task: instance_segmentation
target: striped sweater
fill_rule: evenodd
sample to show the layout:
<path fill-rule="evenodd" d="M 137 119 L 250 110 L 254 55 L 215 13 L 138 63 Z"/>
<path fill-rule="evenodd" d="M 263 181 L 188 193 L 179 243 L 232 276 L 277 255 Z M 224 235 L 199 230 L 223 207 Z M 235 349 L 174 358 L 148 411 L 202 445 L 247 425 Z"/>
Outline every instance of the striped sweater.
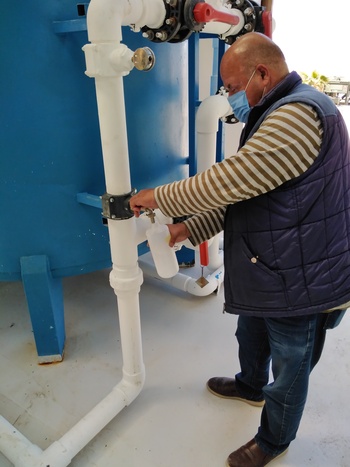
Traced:
<path fill-rule="evenodd" d="M 258 130 L 235 155 L 226 159 L 203 172 L 189 178 L 164 185 L 155 189 L 155 198 L 159 207 L 164 214 L 172 217 L 194 214 L 191 218 L 185 221 L 190 232 L 192 241 L 196 245 L 222 231 L 225 213 L 227 205 L 258 196 L 272 190 L 286 182 L 304 173 L 311 165 L 316 158 L 320 150 L 323 132 L 321 122 L 315 110 L 309 105 L 298 103 L 291 103 L 278 108 L 265 119 Z"/>

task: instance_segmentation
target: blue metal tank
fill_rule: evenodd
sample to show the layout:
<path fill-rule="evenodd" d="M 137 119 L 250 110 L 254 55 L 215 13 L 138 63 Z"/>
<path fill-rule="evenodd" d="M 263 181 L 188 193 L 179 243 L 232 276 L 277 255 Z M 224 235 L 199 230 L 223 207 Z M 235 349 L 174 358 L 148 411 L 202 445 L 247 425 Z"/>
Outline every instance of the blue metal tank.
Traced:
<path fill-rule="evenodd" d="M 0 281 L 23 280 L 39 357 L 42 362 L 62 359 L 64 336 L 63 300 L 61 278 L 104 268 L 110 266 L 110 254 L 107 228 L 102 224 L 100 198 L 105 188 L 94 81 L 85 75 L 85 58 L 81 48 L 87 43 L 86 20 L 87 3 L 78 4 L 72 0 L 36 0 L 29 5 L 16 0 L 4 2 L 0 19 L 0 55 L 2 74 L 2 84 L 0 90 L 1 114 L 0 167 Z M 124 26 L 123 41 L 132 51 L 147 44 L 156 54 L 156 66 L 149 72 L 133 71 L 124 79 L 132 185 L 138 189 L 182 178 L 187 174 L 187 44 L 151 44 Z"/>

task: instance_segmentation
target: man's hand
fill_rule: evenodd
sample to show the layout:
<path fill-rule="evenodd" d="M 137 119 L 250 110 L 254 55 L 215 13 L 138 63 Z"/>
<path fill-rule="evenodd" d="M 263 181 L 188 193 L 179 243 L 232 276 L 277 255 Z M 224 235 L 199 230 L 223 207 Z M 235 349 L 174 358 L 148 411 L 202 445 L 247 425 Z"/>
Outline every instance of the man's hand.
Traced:
<path fill-rule="evenodd" d="M 172 247 L 176 244 L 174 243 L 179 243 L 186 240 L 190 235 L 190 233 L 187 227 L 184 223 L 180 223 L 176 224 L 167 224 L 171 237 L 169 242 L 169 246 Z"/>
<path fill-rule="evenodd" d="M 139 217 L 142 210 L 144 211 L 146 208 L 153 209 L 159 208 L 157 204 L 154 197 L 154 189 L 144 189 L 135 195 L 131 197 L 130 202 L 129 202 L 131 210 L 133 210 L 136 217 Z"/>

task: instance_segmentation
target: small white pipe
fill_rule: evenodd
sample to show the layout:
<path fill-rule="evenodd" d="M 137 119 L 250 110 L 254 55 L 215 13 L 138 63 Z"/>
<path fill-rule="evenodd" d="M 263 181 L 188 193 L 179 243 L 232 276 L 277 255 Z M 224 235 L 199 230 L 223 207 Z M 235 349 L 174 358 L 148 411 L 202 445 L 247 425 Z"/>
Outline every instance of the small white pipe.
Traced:
<path fill-rule="evenodd" d="M 0 450 L 5 456 L 9 460 L 13 463 L 15 467 L 37 467 L 40 465 L 38 461 L 43 452 L 39 447 L 32 443 L 3 417 L 0 415 Z"/>
<path fill-rule="evenodd" d="M 197 143 L 198 152 L 197 163 L 197 173 L 205 171 L 207 167 L 209 161 L 210 163 L 209 168 L 216 162 L 211 160 L 211 156 L 216 154 L 216 139 L 212 138 L 212 134 L 206 133 L 207 134 L 202 134 L 200 138 L 198 138 Z M 202 156 L 203 153 L 203 158 Z"/>
<path fill-rule="evenodd" d="M 144 274 L 157 279 L 172 286 L 173 287 L 196 296 L 207 296 L 219 289 L 223 279 L 223 265 L 211 274 L 206 277 L 208 284 L 202 287 L 196 283 L 197 279 L 178 272 L 173 278 L 166 279 L 162 278 L 158 275 L 154 266 L 141 258 L 139 262 Z"/>
<path fill-rule="evenodd" d="M 198 108 L 196 116 L 197 146 L 197 172 L 201 172 L 211 167 L 216 161 L 216 138 L 219 127 L 219 119 L 225 116 L 232 114 L 232 109 L 226 97 L 221 95 L 213 95 L 215 96 L 210 96 L 203 100 Z"/>
<path fill-rule="evenodd" d="M 209 261 L 208 268 L 210 271 L 214 271 L 219 268 L 223 265 L 223 252 L 221 248 L 220 250 L 220 244 L 222 236 L 222 234 L 217 234 L 214 238 L 213 236 L 212 242 L 208 244 L 209 256 Z"/>
<path fill-rule="evenodd" d="M 125 375 L 120 383 L 116 385 L 108 395 L 102 400 L 86 415 L 64 435 L 45 450 L 42 454 L 40 460 L 43 467 L 50 465 L 50 467 L 66 467 L 77 454 L 117 415 L 137 397 L 143 386 L 144 376 L 142 372 L 137 375 Z M 35 467 L 39 466 L 35 463 Z"/>
<path fill-rule="evenodd" d="M 215 95 L 208 97 L 202 101 L 198 109 L 196 116 L 197 148 L 197 173 L 205 171 L 213 165 L 216 161 L 216 148 L 217 134 L 219 127 L 219 119 L 231 114 L 232 109 L 226 97 L 221 95 Z M 208 268 L 212 271 L 220 268 L 223 263 L 223 253 L 220 249 L 220 233 L 214 237 L 209 245 L 209 261 Z"/>
<path fill-rule="evenodd" d="M 50 445 L 47 449 L 43 451 L 37 446 L 33 444 L 22 434 L 17 430 L 8 422 L 4 418 L 0 416 L 0 451 L 17 467 L 65 467 L 69 465 L 74 456 L 82 449 L 125 407 L 129 405 L 137 396 L 140 392 L 143 386 L 144 380 L 144 367 L 139 367 L 139 373 L 127 374 L 125 370 L 125 363 L 123 371 L 124 375 L 122 381 L 114 387 L 110 393 L 102 400 L 86 415 L 64 435 L 57 441 Z M 130 318 L 129 313 L 127 319 L 130 325 Z"/>

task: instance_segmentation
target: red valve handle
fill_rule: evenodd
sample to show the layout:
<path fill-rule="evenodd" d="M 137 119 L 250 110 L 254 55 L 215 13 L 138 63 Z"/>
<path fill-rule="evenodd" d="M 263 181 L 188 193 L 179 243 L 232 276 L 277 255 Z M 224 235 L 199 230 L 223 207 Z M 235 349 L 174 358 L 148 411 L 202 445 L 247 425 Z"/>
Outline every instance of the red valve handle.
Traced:
<path fill-rule="evenodd" d="M 262 14 L 262 21 L 264 28 L 264 34 L 271 39 L 272 39 L 272 28 L 273 24 L 272 19 L 272 12 L 270 11 L 264 11 Z"/>
<path fill-rule="evenodd" d="M 229 24 L 231 25 L 235 25 L 239 24 L 240 20 L 238 16 L 218 10 L 206 3 L 197 3 L 194 8 L 193 11 L 195 21 L 199 23 L 205 23 L 213 21 L 216 21 Z"/>
<path fill-rule="evenodd" d="M 201 266 L 208 266 L 209 262 L 209 258 L 208 241 L 205 241 L 199 245 L 200 263 Z"/>

